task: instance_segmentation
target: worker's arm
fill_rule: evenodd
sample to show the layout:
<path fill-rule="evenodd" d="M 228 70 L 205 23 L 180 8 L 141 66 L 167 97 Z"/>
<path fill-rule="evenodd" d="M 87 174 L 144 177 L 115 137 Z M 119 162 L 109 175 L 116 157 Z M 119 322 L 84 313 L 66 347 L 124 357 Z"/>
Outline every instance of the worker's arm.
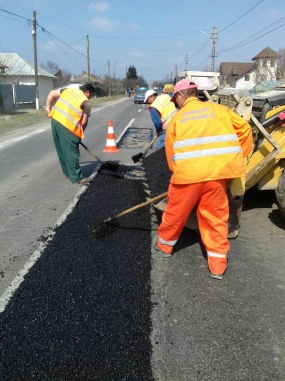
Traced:
<path fill-rule="evenodd" d="M 153 122 L 156 129 L 157 136 L 159 136 L 162 130 L 162 123 L 160 113 L 155 108 L 151 107 L 149 108 L 150 112 L 151 118 Z"/>
<path fill-rule="evenodd" d="M 46 115 L 50 115 L 48 114 L 52 111 L 51 110 L 52 105 L 56 99 L 60 97 L 61 93 L 61 90 L 51 90 L 47 98 L 46 103 L 45 111 Z"/>
<path fill-rule="evenodd" d="M 82 117 L 82 126 L 84 132 L 86 128 L 88 123 L 88 115 L 87 115 L 84 113 Z"/>
<path fill-rule="evenodd" d="M 82 111 L 83 109 L 82 122 L 82 126 L 84 132 L 86 128 L 88 123 L 88 118 L 90 117 L 91 113 L 91 105 L 90 101 L 84 101 L 81 105 Z"/>
<path fill-rule="evenodd" d="M 234 112 L 230 110 L 228 110 L 231 116 L 232 124 L 238 137 L 242 150 L 244 158 L 246 158 L 251 152 L 253 148 L 253 143 L 252 130 L 250 125 L 242 118 L 237 114 Z"/>

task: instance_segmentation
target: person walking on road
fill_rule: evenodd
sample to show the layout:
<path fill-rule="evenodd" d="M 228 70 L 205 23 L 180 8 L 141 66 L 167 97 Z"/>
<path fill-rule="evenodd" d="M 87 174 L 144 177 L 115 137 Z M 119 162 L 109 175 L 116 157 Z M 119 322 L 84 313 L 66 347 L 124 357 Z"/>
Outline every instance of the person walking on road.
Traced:
<path fill-rule="evenodd" d="M 245 159 L 252 149 L 252 134 L 250 125 L 238 115 L 223 105 L 212 103 L 204 103 L 197 98 L 197 85 L 184 78 L 176 84 L 171 102 L 177 102 L 180 109 L 172 119 L 167 129 L 165 147 L 168 165 L 173 174 L 171 178 L 168 193 L 168 202 L 162 217 L 162 222 L 154 239 L 153 244 L 163 257 L 170 258 L 176 243 L 194 206 L 197 205 L 197 215 L 201 238 L 207 252 L 208 267 L 212 277 L 216 279 L 222 279 L 227 267 L 227 257 L 230 246 L 228 239 L 228 226 L 229 208 L 227 194 L 227 183 L 230 179 L 244 176 L 246 172 Z"/>
<path fill-rule="evenodd" d="M 175 105 L 171 100 L 170 96 L 166 94 L 159 95 L 152 88 L 145 93 L 144 103 L 150 104 L 149 109 L 152 120 L 156 129 L 157 136 L 160 136 L 160 142 L 158 148 L 163 148 L 164 146 L 166 129 L 170 121 L 173 116 L 177 111 Z"/>
<path fill-rule="evenodd" d="M 52 134 L 55 146 L 61 166 L 64 175 L 70 179 L 72 183 L 77 183 L 84 184 L 90 182 L 91 178 L 84 178 L 79 163 L 80 152 L 79 149 L 79 144 L 84 137 L 84 132 L 87 126 L 91 111 L 91 107 L 90 100 L 93 96 L 95 92 L 95 88 L 88 83 L 83 85 L 80 89 L 75 89 L 69 88 L 61 90 L 52 90 L 47 97 L 46 106 L 46 114 L 51 118 Z M 56 103 L 52 106 L 56 100 Z"/>
<path fill-rule="evenodd" d="M 132 92 L 131 88 L 127 88 L 129 89 L 127 90 L 129 98 L 130 98 Z"/>

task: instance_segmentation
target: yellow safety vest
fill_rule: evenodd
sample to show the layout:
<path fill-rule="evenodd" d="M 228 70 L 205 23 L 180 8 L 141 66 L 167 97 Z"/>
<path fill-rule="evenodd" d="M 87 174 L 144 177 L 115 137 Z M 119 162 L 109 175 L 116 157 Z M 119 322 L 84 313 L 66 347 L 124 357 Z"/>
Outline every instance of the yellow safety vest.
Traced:
<path fill-rule="evenodd" d="M 163 129 L 166 129 L 170 121 L 172 116 L 177 112 L 174 102 L 171 102 L 171 99 L 169 95 L 163 94 L 158 96 L 157 96 L 153 103 L 151 104 L 149 108 L 152 107 L 156 109 L 160 113 L 162 124 Z"/>
<path fill-rule="evenodd" d="M 60 123 L 74 134 L 80 138 L 84 138 L 84 132 L 82 126 L 82 121 L 83 111 L 80 107 L 84 101 L 88 100 L 88 99 L 81 90 L 73 89 L 65 89 L 61 94 L 50 112 L 49 116 Z"/>
<path fill-rule="evenodd" d="M 242 144 L 247 153 L 252 147 L 251 126 L 244 120 L 226 107 L 212 103 L 205 103 L 200 101 L 196 98 L 189 98 L 171 121 L 166 134 L 165 146 L 167 159 L 169 167 L 173 174 L 171 182 L 175 184 L 187 184 L 222 179 L 230 179 L 240 177 L 246 174 Z M 241 136 L 241 144 L 238 135 Z"/>

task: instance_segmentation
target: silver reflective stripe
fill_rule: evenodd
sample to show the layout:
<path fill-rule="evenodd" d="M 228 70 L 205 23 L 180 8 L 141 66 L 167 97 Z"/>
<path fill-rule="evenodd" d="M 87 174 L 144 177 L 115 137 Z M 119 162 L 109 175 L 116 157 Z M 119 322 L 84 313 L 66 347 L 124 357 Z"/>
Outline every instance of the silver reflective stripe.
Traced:
<path fill-rule="evenodd" d="M 175 114 L 177 113 L 177 110 L 176 109 L 174 110 L 169 114 L 163 118 L 161 119 L 162 123 L 169 119 L 170 118 Z"/>
<path fill-rule="evenodd" d="M 81 112 L 69 102 L 62 98 L 59 98 L 60 101 L 64 103 L 69 107 L 80 116 L 82 115 L 82 112 Z"/>
<path fill-rule="evenodd" d="M 212 257 L 223 258 L 227 258 L 227 254 L 220 254 L 207 251 L 207 253 L 208 257 Z"/>
<path fill-rule="evenodd" d="M 159 237 L 159 239 L 160 243 L 172 246 L 174 246 L 177 241 L 178 240 L 167 241 Z"/>
<path fill-rule="evenodd" d="M 217 143 L 222 142 L 233 141 L 237 141 L 238 139 L 237 135 L 235 134 L 226 134 L 228 135 L 223 135 L 211 136 L 196 138 L 178 141 L 177 140 L 174 144 L 174 148 L 178 148 L 186 146 L 190 146 L 202 144 Z"/>
<path fill-rule="evenodd" d="M 218 155 L 227 154 L 241 153 L 242 151 L 240 146 L 235 146 L 237 147 L 227 147 L 210 149 L 200 150 L 175 154 L 173 156 L 172 161 L 184 160 L 185 159 L 201 157 Z"/>
<path fill-rule="evenodd" d="M 62 110 L 55 105 L 55 106 L 52 108 L 56 110 L 70 120 L 74 125 L 82 130 L 82 125 L 73 118 L 67 113 Z"/>

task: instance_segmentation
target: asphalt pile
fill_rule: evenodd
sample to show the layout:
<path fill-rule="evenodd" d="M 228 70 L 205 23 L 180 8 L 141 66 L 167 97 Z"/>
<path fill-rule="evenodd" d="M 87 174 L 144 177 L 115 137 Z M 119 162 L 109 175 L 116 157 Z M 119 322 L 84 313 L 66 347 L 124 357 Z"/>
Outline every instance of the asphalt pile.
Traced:
<path fill-rule="evenodd" d="M 167 192 L 171 175 L 171 173 L 168 167 L 166 158 L 165 149 L 161 148 L 152 154 L 144 158 L 143 163 L 146 179 L 147 177 L 147 183 L 151 192 L 151 197 L 154 197 L 165 192 Z"/>
<path fill-rule="evenodd" d="M 61 226 L 57 228 L 53 239 L 48 245 L 40 258 L 29 272 L 0 317 L 0 381 L 33 380 L 115 380 L 153 380 L 150 362 L 152 348 L 150 341 L 151 324 L 150 315 L 152 308 L 150 295 L 151 247 L 151 228 L 149 207 L 142 208 L 122 217 L 108 226 L 101 229 L 99 235 L 97 225 L 106 218 L 145 201 L 147 196 L 142 180 L 122 179 L 111 175 L 103 170 L 90 185 L 75 209 Z M 129 168 L 121 166 L 118 172 L 128 173 Z M 152 173 L 156 175 L 154 162 Z"/>

